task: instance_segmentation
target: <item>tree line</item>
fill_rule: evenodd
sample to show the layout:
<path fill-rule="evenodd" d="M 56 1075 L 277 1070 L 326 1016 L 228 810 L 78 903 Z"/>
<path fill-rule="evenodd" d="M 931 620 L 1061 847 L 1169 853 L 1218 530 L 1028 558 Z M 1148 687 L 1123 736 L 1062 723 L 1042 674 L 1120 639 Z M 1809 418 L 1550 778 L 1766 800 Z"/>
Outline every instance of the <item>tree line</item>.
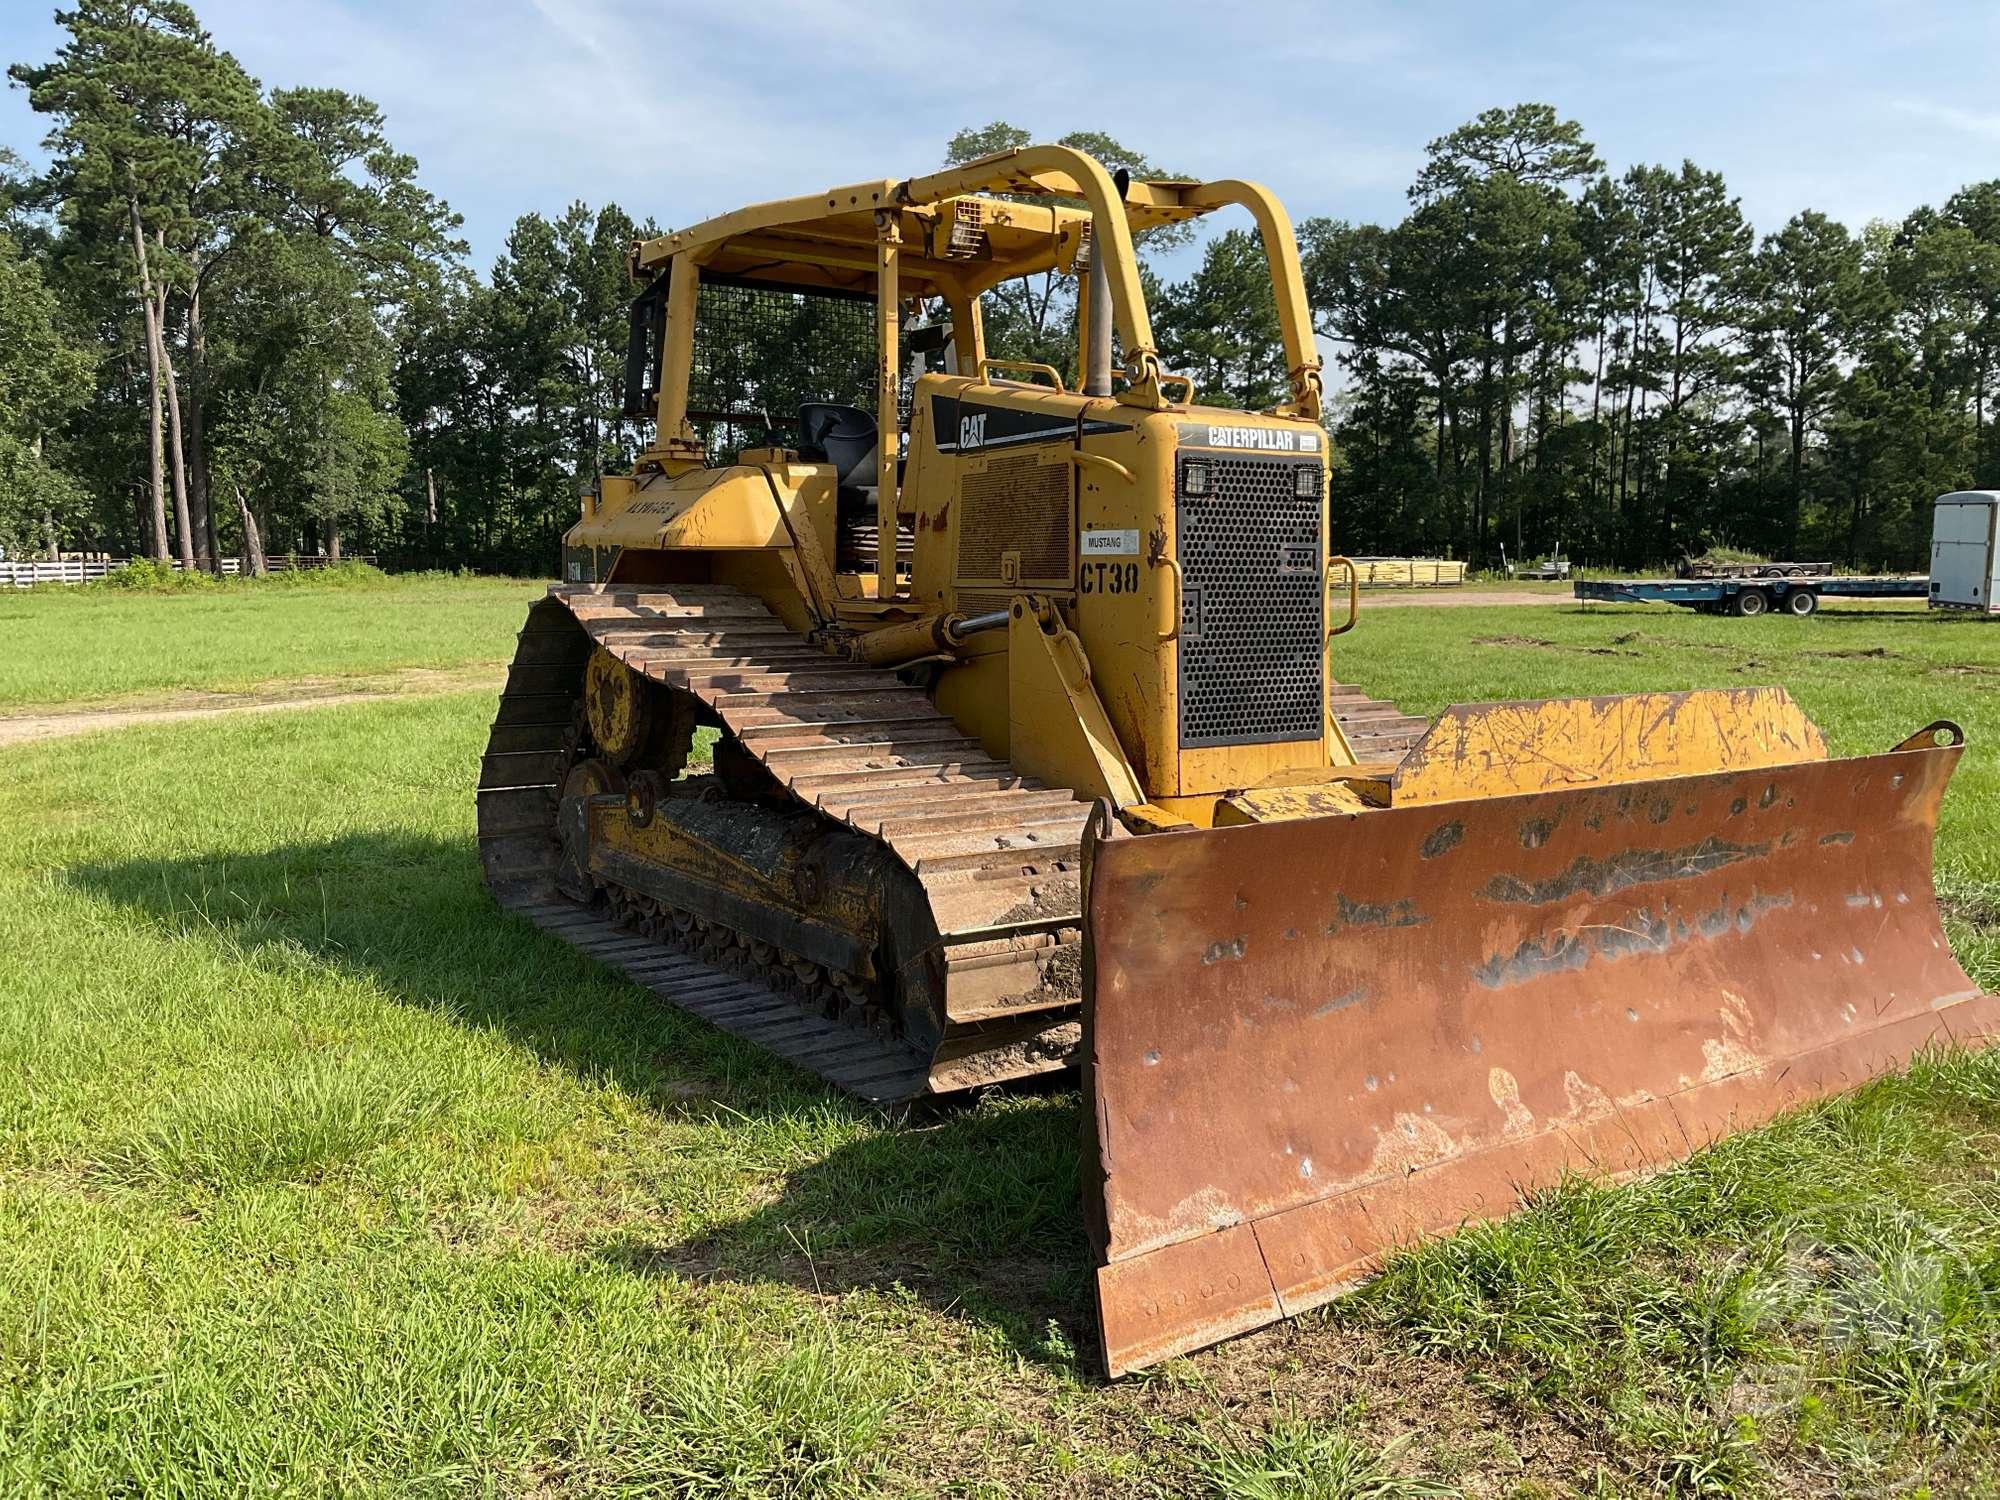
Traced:
<path fill-rule="evenodd" d="M 622 413 L 631 239 L 660 231 L 612 204 L 521 216 L 484 277 L 469 267 L 459 219 L 394 146 L 375 104 L 337 88 L 263 89 L 178 0 L 77 0 L 54 58 L 9 69 L 47 125 L 42 171 L 0 148 L 0 543 L 11 553 L 102 550 L 207 565 L 226 555 L 366 551 L 425 565 L 546 573 L 583 487 L 630 461 L 649 431 Z M 1759 239 L 1719 174 L 1688 163 L 1608 171 L 1577 124 L 1533 103 L 1489 112 L 1431 144 L 1396 225 L 1306 219 L 1298 228 L 1315 325 L 1329 351 L 1336 546 L 1351 552 L 1448 554 L 1477 562 L 1563 550 L 1587 561 L 1645 566 L 1717 545 L 1875 565 L 1921 566 L 1935 494 L 2000 481 L 1988 410 L 2000 340 L 2000 181 L 1858 232 L 1809 210 Z M 1167 367 L 1193 375 L 1203 400 L 1253 410 L 1284 398 L 1287 382 L 1269 276 L 1255 234 L 1231 226 L 1195 249 L 1184 225 L 1141 236 L 1142 274 Z M 989 293 L 986 326 L 995 353 L 1074 367 L 1075 281 L 1052 272 Z M 1028 133 L 1000 121 L 952 137 L 948 163 L 1027 142 Z M 1122 142 L 1088 131 L 1064 139 L 1137 176 L 1169 175 Z"/>
<path fill-rule="evenodd" d="M 1342 523 L 1351 540 L 1489 559 L 1504 544 L 1517 556 L 1564 546 L 1573 555 L 1632 566 L 1721 546 L 1875 566 L 1924 566 L 1935 495 L 2000 482 L 2000 453 L 1988 417 L 2000 344 L 2000 181 L 1975 184 L 1894 224 L 1873 221 L 1858 233 L 1812 209 L 1759 238 L 1719 174 L 1691 162 L 1607 172 L 1579 126 L 1543 104 L 1491 111 L 1430 145 L 1404 220 L 1391 227 L 1314 220 L 1303 227 L 1310 296 L 1346 378 L 1335 425 L 1350 502 Z"/>

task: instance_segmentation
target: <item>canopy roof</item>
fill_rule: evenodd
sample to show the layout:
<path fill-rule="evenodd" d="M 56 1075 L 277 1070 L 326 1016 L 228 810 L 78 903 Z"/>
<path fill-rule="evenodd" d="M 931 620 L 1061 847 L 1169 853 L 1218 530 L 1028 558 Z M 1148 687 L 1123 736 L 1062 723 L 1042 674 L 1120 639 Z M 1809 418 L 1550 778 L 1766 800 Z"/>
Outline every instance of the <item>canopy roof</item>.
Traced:
<path fill-rule="evenodd" d="M 897 212 L 902 242 L 898 280 L 905 295 L 944 294 L 948 287 L 973 291 L 1053 267 L 1070 268 L 1092 217 L 1077 183 L 1061 173 L 998 173 L 1005 197 L 989 192 L 926 192 L 983 165 L 974 163 L 934 178 L 863 182 L 805 196 L 747 207 L 635 245 L 632 264 L 640 276 L 656 274 L 675 256 L 691 253 L 705 274 L 784 284 L 870 291 L 874 284 L 878 212 Z M 1166 180 L 1123 183 L 1122 204 L 1128 227 L 1133 232 L 1195 218 L 1220 205 L 1182 201 L 1196 183 Z"/>
<path fill-rule="evenodd" d="M 1273 410 L 1315 421 L 1321 412 L 1320 371 L 1292 225 L 1276 198 L 1261 185 L 1237 179 L 1133 181 L 1073 147 L 1025 146 L 912 179 L 867 181 L 804 197 L 753 206 L 633 246 L 634 274 L 654 281 L 670 264 L 669 343 L 662 389 L 662 426 L 676 430 L 685 409 L 685 366 L 699 275 L 876 295 L 881 329 L 894 329 L 894 298 L 938 294 L 976 319 L 978 294 L 1001 282 L 1056 267 L 1071 269 L 1090 229 L 1124 363 L 1120 403 L 1156 409 L 1167 403 L 1133 243 L 1134 232 L 1193 218 L 1225 205 L 1240 205 L 1254 217 L 1269 265 L 1293 397 Z M 884 344 L 884 370 L 894 372 L 894 348 Z M 884 286 L 877 267 L 893 268 Z"/>

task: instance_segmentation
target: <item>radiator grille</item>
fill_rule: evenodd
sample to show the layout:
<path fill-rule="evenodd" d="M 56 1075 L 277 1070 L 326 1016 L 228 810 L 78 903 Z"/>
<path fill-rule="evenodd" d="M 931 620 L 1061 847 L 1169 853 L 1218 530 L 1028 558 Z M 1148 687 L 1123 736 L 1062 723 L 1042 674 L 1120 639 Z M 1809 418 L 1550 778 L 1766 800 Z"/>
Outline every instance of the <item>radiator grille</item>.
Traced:
<path fill-rule="evenodd" d="M 983 472 L 967 472 L 961 476 L 957 539 L 957 582 L 999 583 L 1002 579 L 1002 552 L 1020 552 L 1020 582 L 1066 588 L 1070 585 L 1075 532 L 1072 498 L 1071 466 L 1067 461 L 1049 462 L 1030 452 L 992 457 Z"/>
<path fill-rule="evenodd" d="M 1178 555 L 1186 577 L 1179 657 L 1180 737 L 1183 747 L 1317 739 L 1323 734 L 1323 560 L 1321 465 L 1316 457 L 1224 456 L 1197 452 L 1180 455 L 1177 468 Z M 1190 494 L 1190 469 L 1198 471 Z"/>

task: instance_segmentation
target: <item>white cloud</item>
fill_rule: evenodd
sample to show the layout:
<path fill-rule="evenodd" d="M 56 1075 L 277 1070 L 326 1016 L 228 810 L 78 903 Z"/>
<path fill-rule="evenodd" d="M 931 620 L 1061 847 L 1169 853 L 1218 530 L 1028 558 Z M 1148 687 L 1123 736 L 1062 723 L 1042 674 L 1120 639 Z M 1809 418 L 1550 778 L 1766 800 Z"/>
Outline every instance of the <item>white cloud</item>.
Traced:
<path fill-rule="evenodd" d="M 1966 133 L 1991 138 L 2000 138 L 2000 112 L 1970 110 L 1928 99 L 1898 99 L 1891 102 L 1891 107 L 1900 113 Z"/>

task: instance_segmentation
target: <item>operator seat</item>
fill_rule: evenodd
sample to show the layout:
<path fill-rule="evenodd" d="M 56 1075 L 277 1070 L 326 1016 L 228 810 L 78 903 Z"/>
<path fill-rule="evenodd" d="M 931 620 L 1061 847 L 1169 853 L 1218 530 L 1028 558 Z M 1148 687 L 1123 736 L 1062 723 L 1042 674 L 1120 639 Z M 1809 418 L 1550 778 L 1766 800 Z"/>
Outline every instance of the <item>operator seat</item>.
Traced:
<path fill-rule="evenodd" d="M 808 402 L 799 407 L 800 456 L 822 458 L 836 467 L 837 485 L 841 491 L 870 489 L 876 485 L 878 472 L 878 426 L 872 415 L 858 408 L 834 403 Z"/>
<path fill-rule="evenodd" d="M 877 476 L 879 468 L 878 425 L 872 415 L 858 408 L 834 403 L 802 403 L 799 410 L 800 456 L 809 460 L 829 462 L 836 470 L 836 566 L 843 572 L 874 571 L 878 554 Z M 898 518 L 896 544 L 898 571 L 907 576 L 914 559 L 914 532 L 909 522 Z M 899 480 L 902 461 L 898 460 Z"/>

